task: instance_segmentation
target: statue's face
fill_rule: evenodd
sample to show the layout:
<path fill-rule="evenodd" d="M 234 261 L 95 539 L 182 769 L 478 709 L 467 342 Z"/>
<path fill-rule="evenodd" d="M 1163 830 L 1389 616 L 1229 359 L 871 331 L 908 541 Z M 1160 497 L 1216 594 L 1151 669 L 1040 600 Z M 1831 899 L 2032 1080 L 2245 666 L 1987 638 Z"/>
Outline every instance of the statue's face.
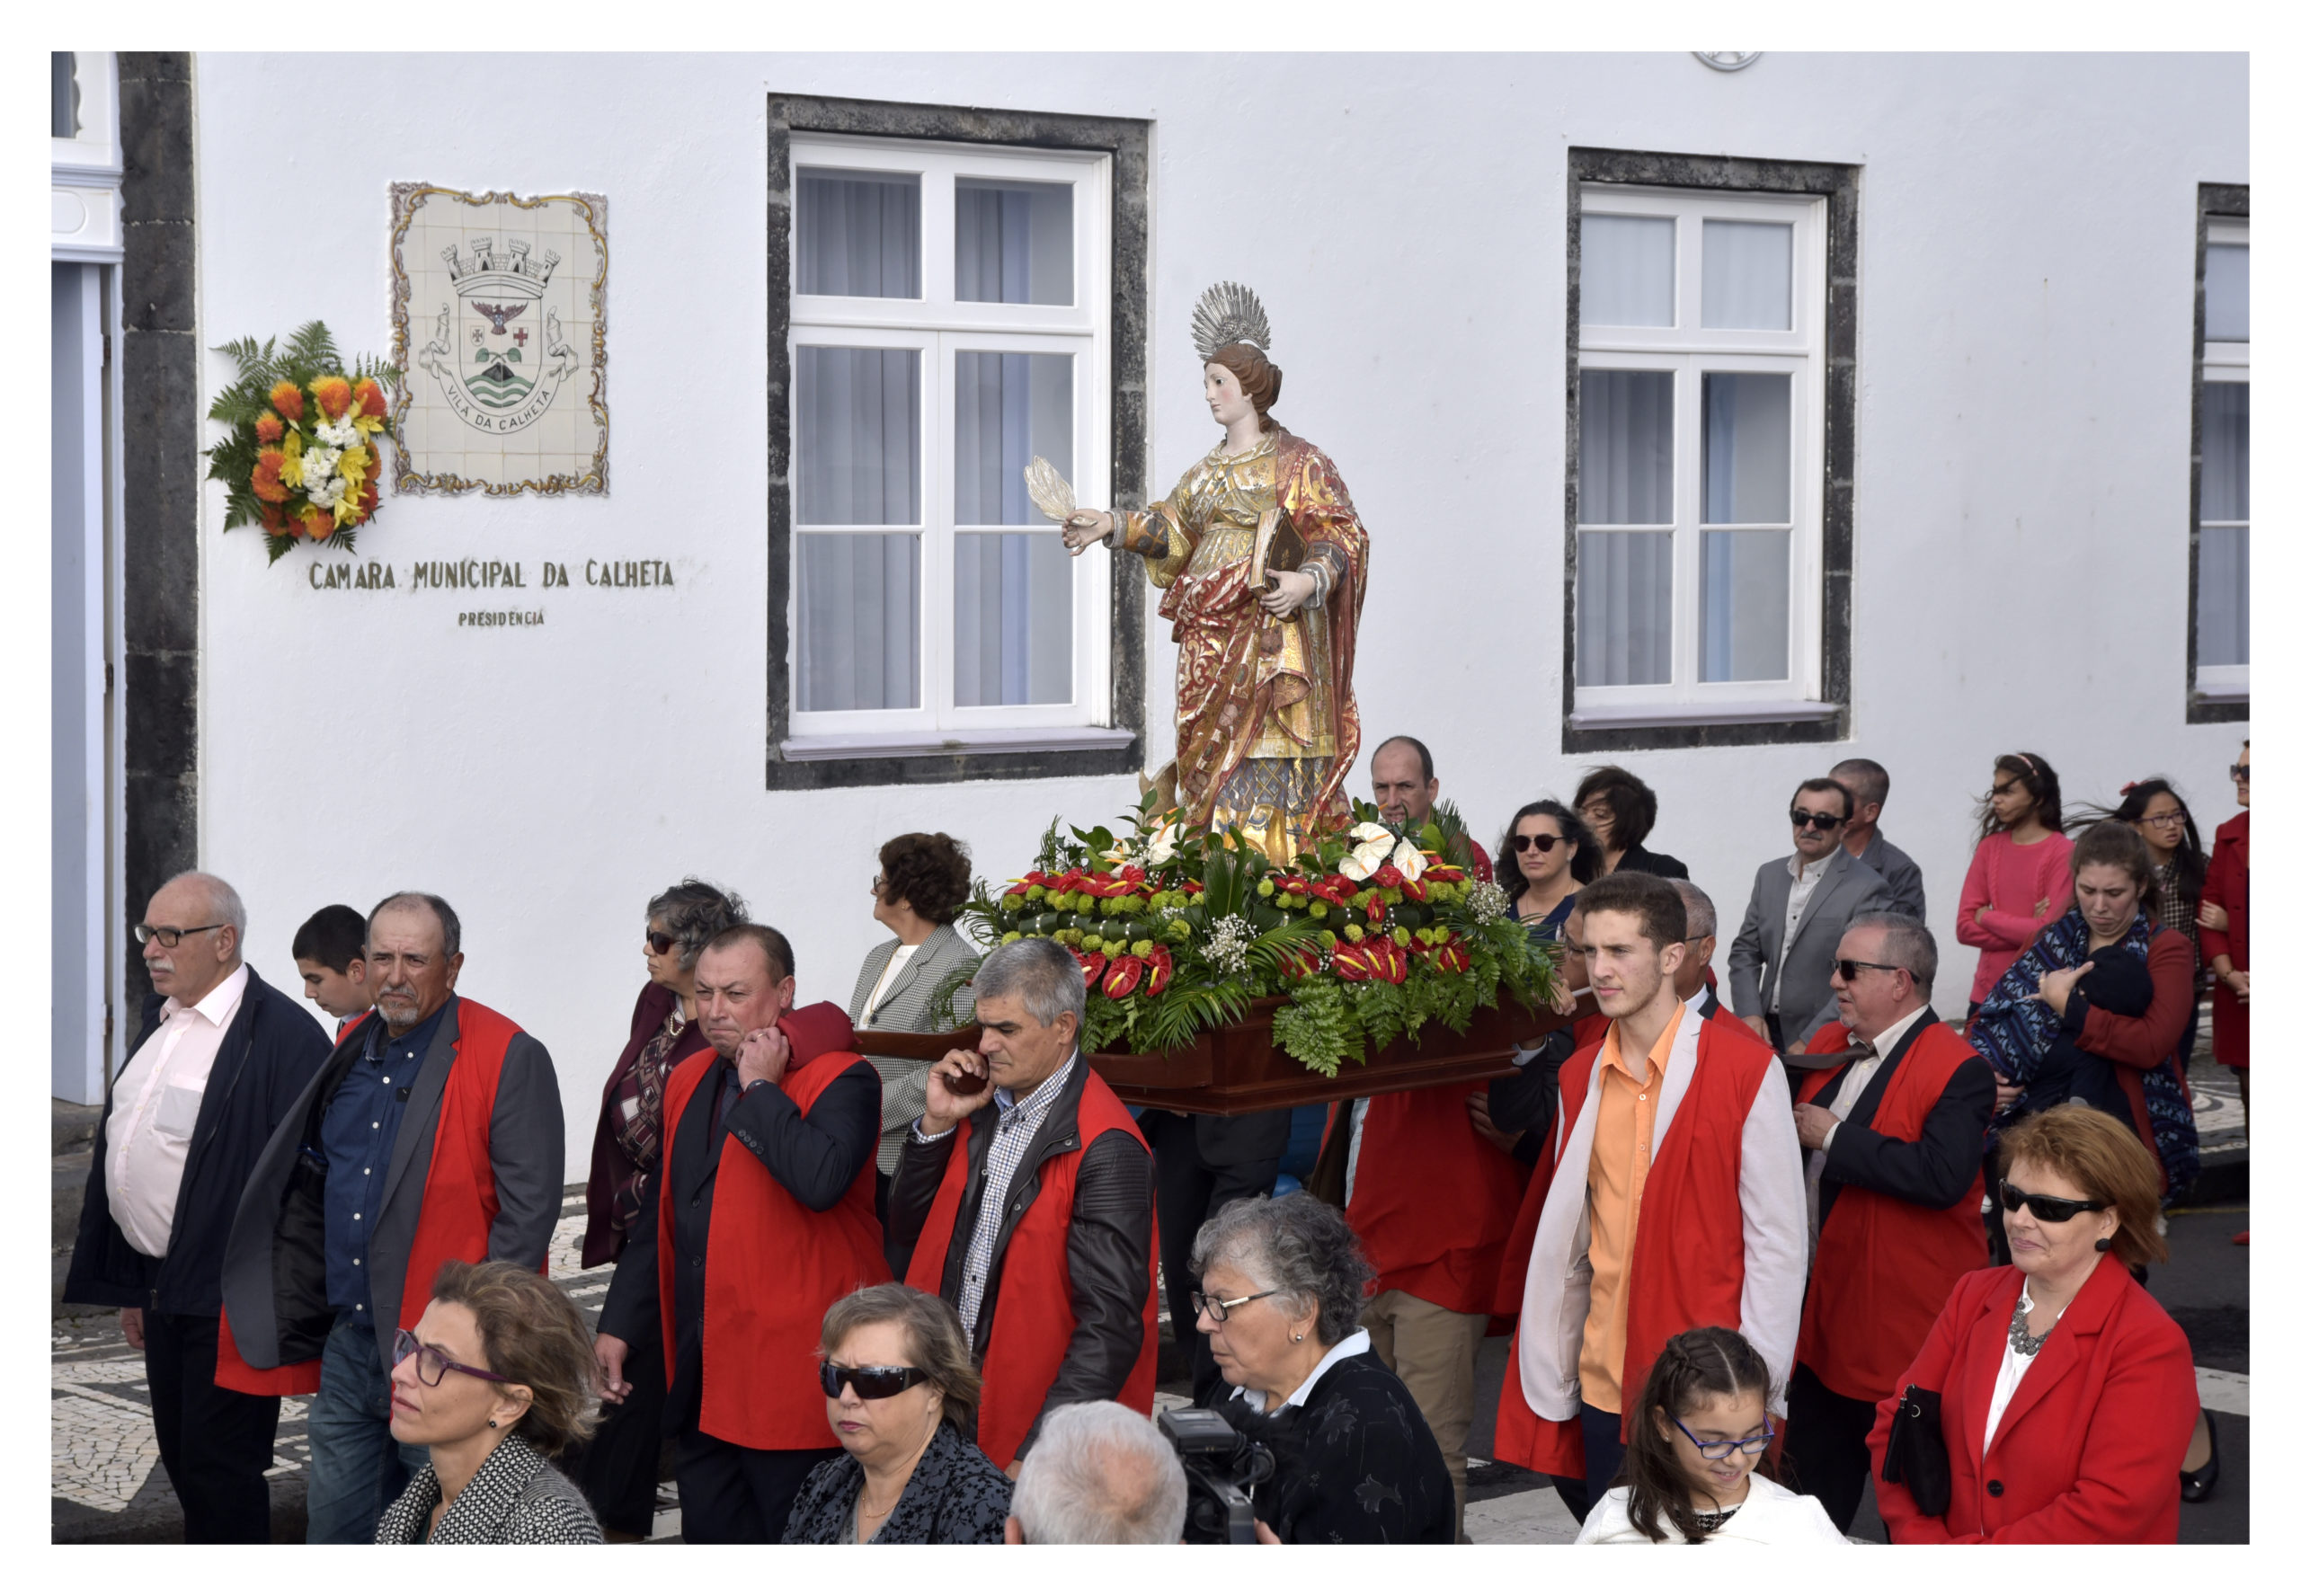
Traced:
<path fill-rule="evenodd" d="M 1255 415 L 1253 403 L 1241 388 L 1236 374 L 1219 363 L 1208 362 L 1204 368 L 1206 397 L 1215 422 L 1226 428 Z"/>

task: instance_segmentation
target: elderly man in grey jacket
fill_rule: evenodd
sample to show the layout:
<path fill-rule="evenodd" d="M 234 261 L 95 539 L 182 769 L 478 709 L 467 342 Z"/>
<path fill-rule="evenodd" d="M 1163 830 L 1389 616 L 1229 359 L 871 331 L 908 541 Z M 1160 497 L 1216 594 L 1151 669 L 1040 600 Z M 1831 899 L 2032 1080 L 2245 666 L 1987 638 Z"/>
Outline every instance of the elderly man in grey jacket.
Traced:
<path fill-rule="evenodd" d="M 441 898 L 408 891 L 384 900 L 368 919 L 368 963 L 380 983 L 375 1012 L 342 1039 L 272 1134 L 242 1197 L 224 1259 L 223 1293 L 229 1343 L 219 1353 L 218 1384 L 255 1390 L 317 1392 L 309 1410 L 308 1541 L 369 1545 L 380 1516 L 425 1459 L 420 1450 L 398 1448 L 390 1432 L 390 1374 L 399 1337 L 422 1317 L 438 1266 L 450 1258 L 542 1266 L 562 1202 L 565 1139 L 556 1075 L 546 1050 L 508 1018 L 454 993 L 462 962 L 459 919 Z"/>
<path fill-rule="evenodd" d="M 1733 1012 L 1779 1051 L 1803 1048 L 1821 1026 L 1839 1017 L 1830 980 L 1839 939 L 1853 916 L 1881 907 L 1886 887 L 1879 874 L 1841 846 L 1842 832 L 1852 811 L 1852 795 L 1841 782 L 1819 776 L 1800 784 L 1790 803 L 1793 851 L 1758 868 L 1745 918 L 1728 957 Z"/>

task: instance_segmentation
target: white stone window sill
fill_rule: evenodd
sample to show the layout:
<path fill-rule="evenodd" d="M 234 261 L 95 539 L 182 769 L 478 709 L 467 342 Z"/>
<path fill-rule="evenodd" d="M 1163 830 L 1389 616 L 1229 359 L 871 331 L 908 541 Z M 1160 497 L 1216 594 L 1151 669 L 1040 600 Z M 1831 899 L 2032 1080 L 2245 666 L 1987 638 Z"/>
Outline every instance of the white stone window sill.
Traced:
<path fill-rule="evenodd" d="M 1586 730 L 1820 722 L 1834 717 L 1842 707 L 1835 704 L 1807 701 L 1778 700 L 1753 702 L 1708 701 L 1607 705 L 1577 709 L 1568 717 L 1568 728 Z"/>
<path fill-rule="evenodd" d="M 839 759 L 1002 753 L 1079 751 L 1124 748 L 1137 734 L 1124 728 L 1085 727 L 1049 727 L 1030 729 L 945 732 L 873 732 L 792 736 L 780 744 L 783 758 L 793 763 Z"/>
<path fill-rule="evenodd" d="M 2243 703 L 2250 699 L 2250 683 L 2210 684 L 2200 682 L 2195 687 L 2195 696 L 2200 703 L 2214 704 Z"/>

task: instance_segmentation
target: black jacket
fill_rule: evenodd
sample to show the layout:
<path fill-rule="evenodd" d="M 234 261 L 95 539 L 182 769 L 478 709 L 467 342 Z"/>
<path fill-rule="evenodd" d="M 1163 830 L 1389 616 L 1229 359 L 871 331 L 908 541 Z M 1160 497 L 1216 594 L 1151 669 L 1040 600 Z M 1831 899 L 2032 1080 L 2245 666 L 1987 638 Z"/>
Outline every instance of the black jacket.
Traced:
<path fill-rule="evenodd" d="M 243 1000 L 221 1042 L 198 1113 L 179 1193 L 169 1249 L 164 1260 L 147 1257 L 131 1247 L 111 1215 L 105 1173 L 108 1122 L 116 1077 L 107 1081 L 103 1119 L 99 1120 L 79 1228 L 63 1293 L 67 1301 L 111 1307 L 142 1307 L 164 1313 L 219 1315 L 224 1247 L 246 1180 L 270 1137 L 331 1051 L 327 1034 L 311 1015 L 249 968 Z M 130 1060 L 157 1028 L 164 998 L 147 993 L 141 1028 Z"/>
<path fill-rule="evenodd" d="M 1040 1413 L 1075 1402 L 1117 1399 L 1142 1351 L 1145 1298 L 1151 1286 L 1153 1190 L 1151 1160 L 1145 1147 L 1115 1128 L 1085 1148 L 1076 1172 L 1067 1253 L 1070 1299 L 1077 1326 Z M 1090 1072 L 1081 1057 L 1027 1148 L 1008 1188 L 971 1348 L 978 1368 L 987 1352 L 1011 1231 L 1040 1193 L 1040 1168 L 1049 1159 L 1080 1148 L 1077 1110 Z M 914 1131 L 905 1139 L 889 1195 L 886 1231 L 889 1264 L 898 1279 L 903 1277 L 946 1173 L 955 1136 L 924 1144 Z M 968 1171 L 938 1288 L 944 1299 L 956 1308 L 962 1298 L 962 1278 L 986 1178 L 987 1157 L 999 1118 L 994 1103 L 971 1118 Z M 1017 1456 L 1035 1440 L 1036 1422 Z"/>
<path fill-rule="evenodd" d="M 930 1439 L 894 1507 L 870 1540 L 875 1545 L 1001 1545 L 1013 1488 L 1004 1472 L 947 1419 Z M 841 1455 L 818 1465 L 805 1478 L 780 1538 L 785 1545 L 837 1545 L 852 1529 L 856 1504 L 866 1480 L 861 1465 L 850 1456 Z"/>
<path fill-rule="evenodd" d="M 1826 1225 L 1842 1188 L 1855 1185 L 1927 1209 L 1944 1210 L 1955 1206 L 1969 1193 L 1981 1166 L 1985 1135 L 1995 1102 L 1994 1080 L 1986 1062 L 1970 1056 L 1956 1068 L 1925 1120 L 1918 1140 L 1907 1143 L 1880 1133 L 1871 1124 L 1889 1084 L 1915 1042 L 1939 1020 L 1929 1007 L 1908 1027 L 1870 1077 L 1858 1103 L 1840 1103 L 1846 1077 L 1843 1072 L 1817 1093 L 1813 1102 L 1838 1115 L 1842 1122 L 1832 1137 L 1820 1183 L 1817 1225 Z"/>
<path fill-rule="evenodd" d="M 1276 1466 L 1271 1478 L 1251 1492 L 1256 1513 L 1284 1544 L 1452 1544 L 1454 1535 L 1455 1498 L 1443 1452 L 1408 1390 L 1371 1350 L 1341 1359 L 1327 1369 L 1300 1405 L 1288 1405 L 1267 1416 L 1255 1413 L 1234 1389 L 1219 1408 L 1237 1431 L 1269 1448 Z"/>
<path fill-rule="evenodd" d="M 1626 850 L 1615 868 L 1615 873 L 1640 872 L 1666 879 L 1688 879 L 1689 872 L 1685 864 L 1674 856 L 1652 852 L 1641 843 Z"/>

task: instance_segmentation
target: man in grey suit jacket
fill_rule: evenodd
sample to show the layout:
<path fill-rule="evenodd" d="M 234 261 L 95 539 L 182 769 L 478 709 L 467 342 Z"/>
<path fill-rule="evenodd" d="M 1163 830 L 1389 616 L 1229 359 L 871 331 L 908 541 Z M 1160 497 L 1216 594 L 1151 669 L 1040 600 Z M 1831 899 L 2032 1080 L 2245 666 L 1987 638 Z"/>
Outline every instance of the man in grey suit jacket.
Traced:
<path fill-rule="evenodd" d="M 417 1251 L 542 1267 L 562 1204 L 565 1138 L 556 1076 L 546 1049 L 504 1017 L 453 993 L 461 964 L 459 920 L 440 898 L 401 892 L 379 904 L 368 919 L 368 963 L 381 983 L 375 1011 L 342 1040 L 273 1132 L 243 1193 L 224 1258 L 223 1299 L 239 1359 L 255 1371 L 317 1361 L 318 1389 L 309 1409 L 308 1541 L 368 1545 L 379 1518 L 427 1459 L 422 1449 L 396 1447 L 390 1431 L 390 1377 L 396 1334 L 422 1315 L 430 1281 L 410 1276 Z M 441 1201 L 459 1205 L 427 1212 L 435 1175 Z M 484 1147 L 471 1131 L 484 1104 Z"/>
<path fill-rule="evenodd" d="M 1881 906 L 1886 885 L 1875 871 L 1841 847 L 1840 834 L 1852 809 L 1852 795 L 1840 781 L 1822 776 L 1799 785 L 1791 803 L 1793 852 L 1759 867 L 1745 918 L 1728 957 L 1734 1012 L 1779 1050 L 1806 1043 L 1819 1028 L 1837 1017 L 1835 996 L 1830 983 L 1838 940 L 1852 916 Z"/>
<path fill-rule="evenodd" d="M 1883 837 L 1877 825 L 1889 791 L 1890 779 L 1884 767 L 1868 758 L 1849 758 L 1834 767 L 1829 775 L 1849 789 L 1854 807 L 1840 841 L 1846 852 L 1870 867 L 1885 882 L 1886 894 L 1879 908 L 1923 922 L 1925 900 L 1921 869 L 1909 856 Z"/>

